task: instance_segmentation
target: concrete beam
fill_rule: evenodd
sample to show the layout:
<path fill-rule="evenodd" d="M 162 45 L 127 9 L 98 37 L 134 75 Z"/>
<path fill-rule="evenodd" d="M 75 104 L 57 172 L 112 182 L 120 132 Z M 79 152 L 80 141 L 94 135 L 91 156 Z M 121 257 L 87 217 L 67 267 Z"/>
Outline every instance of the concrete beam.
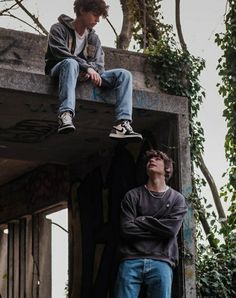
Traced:
<path fill-rule="evenodd" d="M 56 100 L 57 92 L 57 82 L 56 80 L 44 75 L 33 73 L 21 72 L 8 69 L 2 69 L 0 73 L 0 92 L 9 92 L 13 91 L 18 92 L 24 92 L 41 97 L 44 96 L 48 96 Z M 177 114 L 188 114 L 186 98 L 174 96 L 159 92 L 154 92 L 151 88 L 149 89 L 141 86 L 142 80 L 137 82 L 137 76 L 142 77 L 138 72 L 134 78 L 133 102 L 134 108 L 141 109 L 152 110 Z M 102 91 L 91 84 L 86 82 L 81 84 L 77 88 L 76 94 L 78 100 L 83 100 L 110 104 L 114 104 L 115 99 L 113 95 Z M 0 100 L 1 107 L 4 109 L 4 99 L 3 96 Z"/>
<path fill-rule="evenodd" d="M 0 84 L 0 88 L 6 90 L 22 91 L 42 95 L 56 96 L 57 92 L 57 83 L 53 80 L 44 76 L 44 59 L 47 43 L 47 37 L 24 32 L 11 30 L 0 28 Z M 133 52 L 108 48 L 104 47 L 106 66 L 107 69 L 116 68 L 125 68 L 131 71 L 133 75 L 134 99 L 134 107 L 173 113 L 187 113 L 187 103 L 185 98 L 169 95 L 160 91 L 158 87 L 158 82 L 145 55 Z M 94 89 L 91 84 L 83 84 L 78 88 L 77 95 L 78 99 L 87 100 L 92 100 L 100 102 L 104 102 L 100 95 L 102 93 Z M 105 102 L 112 103 L 112 99 L 108 98 Z"/>
<path fill-rule="evenodd" d="M 80 158 L 94 152 L 96 143 L 96 150 L 104 151 L 112 147 L 114 143 L 107 138 L 114 119 L 114 104 L 115 100 L 113 95 L 93 86 L 90 82 L 79 84 L 76 91 L 77 100 L 75 124 L 78 129 L 73 136 L 58 136 L 56 132 L 57 126 L 56 112 L 57 98 L 57 81 L 44 75 L 44 57 L 47 41 L 46 37 L 28 33 L 0 28 L 0 115 L 1 119 L 0 130 L 0 154 L 1 158 L 24 160 L 30 160 L 42 162 L 58 162 L 67 164 L 75 160 L 79 154 Z M 144 55 L 115 49 L 104 48 L 107 68 L 123 67 L 132 71 L 134 94 L 133 98 L 134 112 L 134 128 L 139 131 L 151 130 L 161 119 L 173 117 L 180 114 L 187 115 L 188 111 L 186 98 L 169 95 L 164 93 L 159 90 L 157 81 Z M 150 82 L 147 87 L 146 81 Z"/>

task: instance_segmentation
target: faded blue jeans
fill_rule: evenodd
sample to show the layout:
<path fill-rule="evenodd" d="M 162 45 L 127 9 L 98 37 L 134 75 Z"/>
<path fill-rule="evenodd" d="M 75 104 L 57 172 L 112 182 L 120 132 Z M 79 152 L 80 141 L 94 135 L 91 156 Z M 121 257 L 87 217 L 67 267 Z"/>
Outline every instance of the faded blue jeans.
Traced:
<path fill-rule="evenodd" d="M 101 76 L 102 80 L 102 86 L 115 91 L 116 99 L 115 107 L 116 117 L 116 121 L 121 119 L 126 120 L 132 120 L 132 76 L 130 72 L 124 69 L 113 69 L 104 72 Z M 75 113 L 75 103 L 76 105 L 75 89 L 80 70 L 80 66 L 78 62 L 72 58 L 68 58 L 60 62 L 53 67 L 50 73 L 51 77 L 59 77 L 59 87 L 58 98 L 59 96 L 58 115 L 66 111 L 71 111 L 74 117 Z"/>
<path fill-rule="evenodd" d="M 146 286 L 146 298 L 171 298 L 171 291 L 173 275 L 173 271 L 170 265 L 166 262 L 157 260 L 149 259 L 133 259 L 131 260 L 125 260 L 120 263 L 116 282 L 115 289 L 115 298 L 138 298 L 142 283 Z"/>

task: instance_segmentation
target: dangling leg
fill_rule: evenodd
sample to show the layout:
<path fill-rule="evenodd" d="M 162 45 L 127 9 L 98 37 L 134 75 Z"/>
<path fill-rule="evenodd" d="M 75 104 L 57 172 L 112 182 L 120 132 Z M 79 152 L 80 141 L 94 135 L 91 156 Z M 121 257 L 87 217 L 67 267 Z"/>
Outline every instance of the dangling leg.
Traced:
<path fill-rule="evenodd" d="M 61 62 L 54 66 L 54 67 L 51 71 L 50 75 L 54 77 L 56 76 L 59 77 L 59 92 L 58 97 L 59 101 L 58 110 L 58 120 L 59 122 L 58 133 L 67 133 L 74 132 L 75 128 L 72 122 L 72 118 L 74 117 L 75 113 L 75 104 L 76 100 L 75 95 L 75 91 L 77 80 L 79 73 L 79 65 L 77 61 L 73 59 L 66 59 Z"/>
<path fill-rule="evenodd" d="M 132 76 L 130 72 L 124 69 L 114 69 L 106 71 L 101 75 L 102 79 L 106 82 L 108 87 L 115 91 L 116 97 L 116 104 L 115 108 L 116 116 L 116 122 L 109 136 L 114 139 L 121 139 L 130 138 L 135 139 L 142 140 L 142 135 L 138 133 L 134 132 L 130 124 L 132 121 Z"/>

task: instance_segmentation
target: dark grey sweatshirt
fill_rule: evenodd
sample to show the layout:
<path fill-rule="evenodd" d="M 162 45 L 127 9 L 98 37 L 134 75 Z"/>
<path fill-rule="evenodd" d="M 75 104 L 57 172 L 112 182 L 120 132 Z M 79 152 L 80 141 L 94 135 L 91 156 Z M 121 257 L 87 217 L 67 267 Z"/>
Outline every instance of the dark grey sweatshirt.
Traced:
<path fill-rule="evenodd" d="M 100 73 L 104 72 L 104 53 L 102 49 L 100 40 L 99 38 L 93 29 L 90 29 L 87 37 L 85 46 L 82 52 L 78 56 L 74 55 L 75 48 L 76 42 L 75 32 L 71 24 L 73 19 L 65 15 L 61 15 L 58 19 L 59 22 L 53 25 L 50 30 L 48 38 L 48 45 L 45 57 L 46 66 L 45 67 L 45 73 L 49 74 L 53 66 L 64 59 L 69 58 L 75 59 L 80 65 L 82 70 L 86 71 L 90 67 Z"/>
<path fill-rule="evenodd" d="M 121 204 L 121 242 L 120 249 L 121 259 L 150 258 L 166 261 L 174 267 L 178 262 L 178 254 L 177 235 L 181 227 L 185 213 L 187 212 L 187 208 L 184 197 L 178 192 L 171 188 L 167 190 L 163 198 L 154 198 L 143 185 L 129 191 L 125 196 Z"/>

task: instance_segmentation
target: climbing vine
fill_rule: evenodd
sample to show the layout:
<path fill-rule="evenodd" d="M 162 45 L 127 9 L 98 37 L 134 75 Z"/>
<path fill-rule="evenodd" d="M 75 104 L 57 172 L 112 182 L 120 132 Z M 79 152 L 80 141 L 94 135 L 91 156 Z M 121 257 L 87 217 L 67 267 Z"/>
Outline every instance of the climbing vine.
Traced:
<path fill-rule="evenodd" d="M 199 78 L 201 72 L 205 66 L 205 62 L 202 58 L 195 57 L 186 50 L 181 48 L 176 41 L 176 36 L 174 35 L 172 26 L 163 23 L 162 17 L 160 11 L 161 6 L 159 1 L 147 0 L 145 2 L 146 12 L 148 12 L 152 19 L 156 19 L 156 27 L 158 27 L 158 34 L 154 36 L 153 31 L 145 30 L 141 30 L 143 21 L 135 26 L 133 37 L 143 51 L 148 56 L 148 60 L 158 80 L 160 89 L 165 92 L 174 95 L 188 97 L 189 106 L 190 139 L 192 168 L 193 182 L 198 183 L 199 179 L 194 177 L 194 162 L 198 167 L 199 163 L 199 157 L 204 150 L 204 132 L 200 122 L 197 119 L 198 114 L 202 102 L 205 97 L 205 92 L 200 85 Z M 195 190 L 199 187 L 193 187 L 192 199 L 195 201 L 197 210 L 200 212 L 199 196 Z M 145 35 L 146 44 L 143 43 L 144 34 Z M 140 17 L 145 14 L 140 13 Z M 152 8 L 153 10 L 153 14 L 151 14 Z"/>
<path fill-rule="evenodd" d="M 200 259 L 197 263 L 198 272 L 201 272 L 201 276 L 198 280 L 198 286 L 200 297 L 236 297 L 236 234 L 236 0 L 227 0 L 227 12 L 225 18 L 225 32 L 216 34 L 215 42 L 221 49 L 223 53 L 221 57 L 217 68 L 222 81 L 217 85 L 219 89 L 219 93 L 224 100 L 224 109 L 223 114 L 227 124 L 227 133 L 225 139 L 225 155 L 229 165 L 227 172 L 224 174 L 229 176 L 228 183 L 222 188 L 221 195 L 222 199 L 230 203 L 229 214 L 226 220 L 218 232 L 225 240 L 220 242 L 215 250 L 206 249 L 206 246 L 198 246 Z"/>
<path fill-rule="evenodd" d="M 226 201 L 229 197 L 231 201 L 230 211 L 232 212 L 228 219 L 228 222 L 235 230 L 236 226 L 236 0 L 228 0 L 228 11 L 225 18 L 225 33 L 217 34 L 215 40 L 217 44 L 222 50 L 223 54 L 219 61 L 218 67 L 219 73 L 222 79 L 222 83 L 218 85 L 220 94 L 224 99 L 224 103 L 225 107 L 223 113 L 227 123 L 227 133 L 225 139 L 225 155 L 229 163 L 229 167 L 227 173 L 229 177 L 228 182 L 222 190 L 222 197 Z"/>
<path fill-rule="evenodd" d="M 199 82 L 199 76 L 201 72 L 205 67 L 205 63 L 203 59 L 197 58 L 192 55 L 187 51 L 184 51 L 180 48 L 178 46 L 172 33 L 172 27 L 168 25 L 163 27 L 161 38 L 159 41 L 152 40 L 149 46 L 144 50 L 149 56 L 149 60 L 156 74 L 159 84 L 161 90 L 170 94 L 187 97 L 189 104 L 190 137 L 192 161 L 198 162 L 198 155 L 203 152 L 204 134 L 201 124 L 197 119 L 198 112 L 205 96 L 205 93 Z"/>
<path fill-rule="evenodd" d="M 206 181 L 195 174 L 194 167 L 201 167 L 202 154 L 204 150 L 204 133 L 201 124 L 197 119 L 199 110 L 205 96 L 205 93 L 200 84 L 199 79 L 200 73 L 205 68 L 205 63 L 203 59 L 195 57 L 188 52 L 186 47 L 179 47 L 171 26 L 163 24 L 159 10 L 161 1 L 146 0 L 144 9 L 140 11 L 140 18 L 144 17 L 152 6 L 154 12 L 153 19 L 156 18 L 156 25 L 158 28 L 158 38 L 149 30 L 148 26 L 144 28 L 145 20 L 136 25 L 133 36 L 141 48 L 149 57 L 149 61 L 153 68 L 159 83 L 160 89 L 170 94 L 188 97 L 189 104 L 190 140 L 193 183 L 193 190 L 191 199 L 197 212 L 197 217 L 201 222 L 210 244 L 206 245 L 202 238 L 201 228 L 198 225 L 198 238 L 197 283 L 198 297 L 232 297 L 236 296 L 236 290 L 235 286 L 236 280 L 236 260 L 235 256 L 236 252 L 235 248 L 236 236 L 233 230 L 236 226 L 236 200 L 235 196 L 236 176 L 236 169 L 235 165 L 236 157 L 235 143 L 236 137 L 236 36 L 236 0 L 229 0 L 230 9 L 226 17 L 226 34 L 216 35 L 216 41 L 225 53 L 219 62 L 219 73 L 222 77 L 222 83 L 219 87 L 219 92 L 224 98 L 225 105 L 224 116 L 227 122 L 228 130 L 225 141 L 225 153 L 230 165 L 228 171 L 229 177 L 229 181 L 222 191 L 221 196 L 226 200 L 231 197 L 230 217 L 223 223 L 219 222 L 215 213 L 207 210 L 212 207 L 202 195 L 201 190 L 206 183 Z"/>

